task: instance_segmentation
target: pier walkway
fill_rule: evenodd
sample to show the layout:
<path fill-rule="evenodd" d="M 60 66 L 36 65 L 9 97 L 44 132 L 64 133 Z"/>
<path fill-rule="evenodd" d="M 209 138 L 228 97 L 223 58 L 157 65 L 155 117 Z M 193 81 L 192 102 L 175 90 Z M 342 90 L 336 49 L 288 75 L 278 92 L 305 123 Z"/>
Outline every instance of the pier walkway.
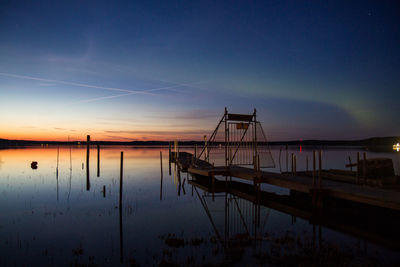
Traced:
<path fill-rule="evenodd" d="M 400 211 L 400 193 L 395 191 L 362 185 L 352 184 L 322 179 L 320 186 L 314 185 L 312 177 L 276 173 L 259 170 L 233 165 L 227 167 L 223 166 L 214 166 L 204 160 L 196 159 L 192 154 L 185 152 L 171 154 L 171 160 L 177 164 L 180 169 L 194 175 L 198 175 L 210 177 L 216 180 L 215 176 L 225 176 L 227 180 L 233 177 L 250 181 L 256 186 L 258 186 L 263 183 L 285 188 L 296 191 L 310 194 L 318 199 L 328 197 L 346 200 L 393 210 Z"/>

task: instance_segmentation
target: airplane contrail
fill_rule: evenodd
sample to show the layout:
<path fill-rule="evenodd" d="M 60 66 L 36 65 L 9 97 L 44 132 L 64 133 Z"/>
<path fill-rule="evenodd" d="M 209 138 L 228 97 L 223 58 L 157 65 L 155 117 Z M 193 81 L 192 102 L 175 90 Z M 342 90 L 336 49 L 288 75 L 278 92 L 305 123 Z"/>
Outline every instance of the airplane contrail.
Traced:
<path fill-rule="evenodd" d="M 63 81 L 59 80 L 48 79 L 30 76 L 13 74 L 1 72 L 0 73 L 1 76 L 11 77 L 21 79 L 33 80 L 38 81 L 56 83 L 82 87 L 99 89 L 112 91 L 127 92 L 122 94 L 92 98 L 78 101 L 66 104 L 69 105 L 79 103 L 92 102 L 105 99 L 109 99 L 136 94 L 156 95 L 151 92 L 155 91 L 166 90 L 176 91 L 180 92 L 180 90 L 173 89 L 175 88 L 195 85 L 201 82 L 182 84 L 184 83 L 177 83 L 169 82 L 176 85 L 171 86 L 161 87 L 143 90 L 131 90 L 120 88 L 110 87 L 106 87 L 81 83 Z"/>
<path fill-rule="evenodd" d="M 131 92 L 142 92 L 143 94 L 143 91 L 138 91 L 125 89 L 121 88 L 107 87 L 93 85 L 80 83 L 70 82 L 58 80 L 47 79 L 29 76 L 6 73 L 0 72 L 0 75 L 9 77 L 13 77 L 15 78 L 32 80 L 48 82 L 57 83 L 75 86 L 82 87 L 100 89 L 112 91 Z"/>
<path fill-rule="evenodd" d="M 140 91 L 133 91 L 128 93 L 115 95 L 105 96 L 101 97 L 93 98 L 83 100 L 75 101 L 77 102 L 68 103 L 68 105 L 80 103 L 94 102 L 99 100 L 115 98 L 125 96 L 143 93 L 149 93 L 147 94 L 157 95 L 150 92 L 156 91 L 172 89 L 178 87 L 182 87 L 182 85 L 176 85 L 174 86 L 162 87 L 149 89 Z"/>

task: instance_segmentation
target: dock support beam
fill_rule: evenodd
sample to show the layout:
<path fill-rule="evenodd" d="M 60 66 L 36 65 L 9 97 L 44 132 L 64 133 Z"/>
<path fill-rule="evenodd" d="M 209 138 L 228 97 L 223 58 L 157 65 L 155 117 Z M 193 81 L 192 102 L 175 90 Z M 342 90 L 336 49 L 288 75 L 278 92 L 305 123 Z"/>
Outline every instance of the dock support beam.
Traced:
<path fill-rule="evenodd" d="M 318 181 L 318 186 L 320 190 L 321 188 L 321 182 L 322 178 L 321 174 L 322 166 L 322 152 L 320 149 L 319 154 L 319 171 L 318 176 L 319 180 Z"/>
<path fill-rule="evenodd" d="M 291 171 L 292 177 L 294 174 L 294 155 L 295 154 L 291 153 Z"/>
<path fill-rule="evenodd" d="M 313 179 L 313 187 L 315 187 L 315 183 L 316 184 L 315 182 L 316 168 L 316 153 L 314 149 L 313 151 L 313 171 L 312 175 Z"/>
<path fill-rule="evenodd" d="M 367 165 L 366 152 L 363 152 L 363 176 L 364 184 L 367 184 Z"/>
<path fill-rule="evenodd" d="M 360 163 L 360 154 L 361 153 L 357 152 L 357 164 L 356 179 L 358 185 L 359 183 L 359 179 L 360 173 L 359 175 Z"/>
<path fill-rule="evenodd" d="M 288 172 L 288 144 L 286 144 L 286 172 Z"/>
<path fill-rule="evenodd" d="M 225 167 L 228 167 L 228 160 L 229 162 L 228 155 L 228 144 L 227 146 L 228 140 L 228 129 L 227 118 L 228 112 L 226 106 L 225 109 L 224 115 L 225 131 Z"/>

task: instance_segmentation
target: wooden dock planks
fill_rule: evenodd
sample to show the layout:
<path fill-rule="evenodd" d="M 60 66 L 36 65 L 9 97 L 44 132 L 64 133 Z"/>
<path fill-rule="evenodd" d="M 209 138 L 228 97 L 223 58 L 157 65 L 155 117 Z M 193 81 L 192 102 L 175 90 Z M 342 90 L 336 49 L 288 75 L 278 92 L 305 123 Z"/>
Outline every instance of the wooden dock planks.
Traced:
<path fill-rule="evenodd" d="M 192 160 L 193 155 L 189 153 L 179 154 L 179 157 L 176 161 L 182 170 L 186 170 L 192 174 L 206 176 L 229 176 L 247 180 L 257 183 L 264 183 L 285 188 L 296 191 L 307 193 L 317 189 L 312 186 L 312 178 L 307 176 L 294 176 L 287 174 L 283 174 L 264 171 L 258 171 L 253 169 L 237 166 L 232 166 L 228 167 L 222 166 L 218 166 L 214 167 L 210 164 L 202 160 Z M 395 191 L 361 185 L 350 184 L 337 181 L 323 180 L 321 185 L 323 196 L 347 200 L 356 202 L 400 211 L 400 193 Z"/>

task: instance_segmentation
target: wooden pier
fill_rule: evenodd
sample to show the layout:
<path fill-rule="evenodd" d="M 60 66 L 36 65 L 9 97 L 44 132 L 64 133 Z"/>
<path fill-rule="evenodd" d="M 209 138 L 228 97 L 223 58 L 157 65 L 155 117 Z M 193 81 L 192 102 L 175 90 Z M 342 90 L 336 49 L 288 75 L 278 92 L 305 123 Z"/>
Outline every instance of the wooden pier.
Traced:
<path fill-rule="evenodd" d="M 363 153 L 363 161 L 357 153 L 357 162 L 353 165 L 350 160 L 350 168 L 356 166 L 357 170 L 354 176 L 343 177 L 343 175 L 329 173 L 330 179 L 326 179 L 328 175 L 327 171 L 322 170 L 322 151 L 318 152 L 318 171 L 316 167 L 317 153 L 313 152 L 313 169 L 308 172 L 308 157 L 307 161 L 307 172 L 296 172 L 296 155 L 292 154 L 291 161 L 291 173 L 288 169 L 288 150 L 286 146 L 286 173 L 277 173 L 265 171 L 261 168 L 276 167 L 268 147 L 267 139 L 261 124 L 257 119 L 255 108 L 253 114 L 232 114 L 225 108 L 224 114 L 208 140 L 204 137 L 204 147 L 198 155 L 196 146 L 194 155 L 186 152 L 179 152 L 178 142 L 175 141 L 174 153 L 170 150 L 170 159 L 176 163 L 179 169 L 193 174 L 212 178 L 213 185 L 218 177 L 225 177 L 225 182 L 231 181 L 233 177 L 251 182 L 256 190 L 260 190 L 260 184 L 268 184 L 312 195 L 313 203 L 317 206 L 322 206 L 324 198 L 337 199 L 374 206 L 391 210 L 400 211 L 400 192 L 374 187 L 359 184 L 361 172 L 364 184 L 370 178 L 375 178 L 379 165 L 386 166 L 388 163 L 391 167 L 392 162 L 387 162 L 383 159 L 376 159 L 372 161 L 371 170 L 367 164 L 366 153 Z M 224 152 L 224 166 L 213 166 L 211 158 L 213 151 Z M 393 167 L 384 169 L 386 176 L 394 176 Z M 332 175 L 341 179 L 333 179 Z"/>
<path fill-rule="evenodd" d="M 268 184 L 289 189 L 295 191 L 309 194 L 319 202 L 324 198 L 331 198 L 345 200 L 393 210 L 400 211 L 400 192 L 379 188 L 322 179 L 320 186 L 313 184 L 313 178 L 306 176 L 283 174 L 270 172 L 233 165 L 229 166 L 214 166 L 206 161 L 195 158 L 193 154 L 185 152 L 171 153 L 171 161 L 176 162 L 180 170 L 185 171 L 191 174 L 209 177 L 219 181 L 217 176 L 225 177 L 226 182 L 233 177 L 249 181 L 257 187 L 261 184 Z"/>

